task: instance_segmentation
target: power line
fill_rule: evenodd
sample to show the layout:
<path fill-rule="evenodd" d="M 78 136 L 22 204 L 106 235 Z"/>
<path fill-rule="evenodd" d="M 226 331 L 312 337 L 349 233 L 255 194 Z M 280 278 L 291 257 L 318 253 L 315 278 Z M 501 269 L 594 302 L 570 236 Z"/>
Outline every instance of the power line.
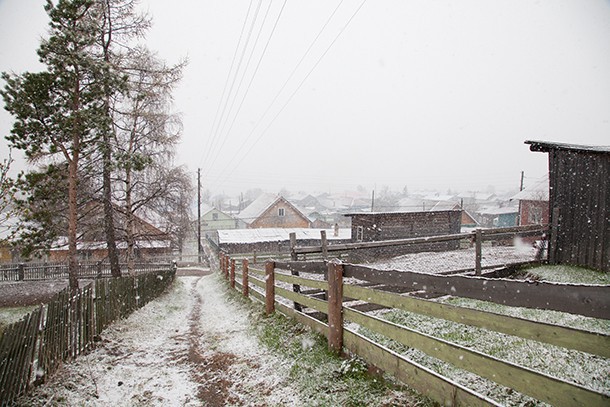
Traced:
<path fill-rule="evenodd" d="M 345 0 L 341 0 L 330 15 L 320 30 L 303 55 L 295 66 L 290 74 L 263 113 L 244 141 L 229 161 L 227 167 L 231 165 L 231 164 L 247 144 L 251 137 L 267 115 L 279 97 L 295 74 L 318 40 L 344 1 Z"/>
<path fill-rule="evenodd" d="M 275 20 L 275 22 L 258 61 L 254 71 L 248 83 L 245 91 L 234 115 L 231 123 L 227 131 L 220 147 L 218 153 L 223 149 L 228 137 L 232 130 L 238 116 L 249 93 L 252 84 L 258 72 L 269 45 L 277 27 L 280 19 L 285 7 L 287 0 L 284 0 L 280 10 Z M 257 37 L 253 48 L 245 68 L 232 104 L 229 111 L 231 111 L 244 78 L 252 56 L 256 47 L 259 37 L 263 30 L 264 25 L 272 3 L 270 2 Z M 218 156 L 217 154 L 212 161 L 209 168 L 212 168 Z"/>
<path fill-rule="evenodd" d="M 273 125 L 275 121 L 291 101 L 312 73 L 339 38 L 353 20 L 364 5 L 367 0 L 363 0 L 360 5 L 355 11 L 344 26 L 335 37 L 310 70 L 305 76 L 294 91 L 292 93 L 284 104 L 261 133 L 255 141 L 241 158 L 236 165 L 232 167 L 224 178 L 225 181 L 229 177 L 230 177 L 237 167 L 242 163 L 246 156 L 250 153 L 252 149 L 261 139 L 266 133 L 269 128 Z M 225 168 L 226 170 L 232 161 L 230 161 Z"/>
<path fill-rule="evenodd" d="M 262 2 L 262 0 L 259 0 L 258 4 L 255 11 L 248 33 L 247 37 L 240 56 L 239 61 L 235 70 L 231 84 L 229 88 L 229 92 L 225 100 L 216 129 L 213 132 L 211 145 L 208 151 L 212 153 L 215 148 L 215 146 L 218 135 L 218 130 L 221 123 L 224 115 L 236 81 L 238 73 L 241 67 L 242 62 L 251 37 L 252 32 L 254 28 Z"/>

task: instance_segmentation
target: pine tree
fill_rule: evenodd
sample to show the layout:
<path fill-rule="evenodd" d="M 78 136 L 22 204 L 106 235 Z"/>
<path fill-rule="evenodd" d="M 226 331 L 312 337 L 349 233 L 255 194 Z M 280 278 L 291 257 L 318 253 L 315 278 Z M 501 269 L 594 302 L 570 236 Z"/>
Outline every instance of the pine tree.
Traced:
<path fill-rule="evenodd" d="M 11 147 L 23 150 L 28 159 L 45 163 L 61 162 L 66 164 L 67 192 L 67 226 L 69 281 L 71 289 L 78 289 L 77 270 L 77 248 L 79 172 L 84 158 L 90 155 L 99 143 L 100 136 L 110 128 L 111 123 L 106 110 L 104 100 L 110 88 L 121 86 L 122 81 L 95 52 L 98 36 L 96 23 L 100 16 L 94 0 L 59 0 L 56 5 L 48 0 L 45 9 L 50 18 L 48 39 L 42 41 L 38 53 L 40 61 L 47 67 L 44 71 L 34 73 L 26 72 L 20 75 L 2 73 L 6 85 L 2 93 L 6 110 L 14 116 L 15 120 L 11 133 L 6 137 Z"/>

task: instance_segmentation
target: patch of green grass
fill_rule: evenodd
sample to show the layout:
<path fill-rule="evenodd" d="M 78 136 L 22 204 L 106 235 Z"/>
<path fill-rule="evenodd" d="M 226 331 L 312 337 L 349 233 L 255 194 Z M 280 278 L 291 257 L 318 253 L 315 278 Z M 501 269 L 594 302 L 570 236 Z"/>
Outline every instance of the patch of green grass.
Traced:
<path fill-rule="evenodd" d="M 543 265 L 522 270 L 520 274 L 533 279 L 543 281 L 562 283 L 583 284 L 606 285 L 610 285 L 610 273 L 603 272 L 579 267 L 563 265 Z"/>
<path fill-rule="evenodd" d="M 229 294 L 232 300 L 243 302 L 249 307 L 253 330 L 262 344 L 275 353 L 291 361 L 290 378 L 300 392 L 300 401 L 302 406 L 390 406 L 394 405 L 425 406 L 435 406 L 435 403 L 417 394 L 412 390 L 391 380 L 391 378 L 369 373 L 368 367 L 364 361 L 355 356 L 344 358 L 329 351 L 325 337 L 314 332 L 277 312 L 270 316 L 264 315 L 261 307 L 246 301 L 234 291 Z"/>

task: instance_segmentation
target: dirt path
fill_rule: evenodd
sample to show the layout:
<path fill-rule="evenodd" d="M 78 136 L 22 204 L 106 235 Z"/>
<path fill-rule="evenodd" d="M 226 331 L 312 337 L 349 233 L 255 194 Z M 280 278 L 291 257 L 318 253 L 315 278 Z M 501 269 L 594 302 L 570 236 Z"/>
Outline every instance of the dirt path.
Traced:
<path fill-rule="evenodd" d="M 24 406 L 80 405 L 93 406 L 132 406 L 136 405 L 157 406 L 298 405 L 298 395 L 286 380 L 292 362 L 281 359 L 259 346 L 249 324 L 246 311 L 241 305 L 227 300 L 224 295 L 225 288 L 215 275 L 178 277 L 170 292 L 137 311 L 125 320 L 116 323 L 103 333 L 101 343 L 91 352 L 66 365 L 50 380 L 20 402 Z"/>

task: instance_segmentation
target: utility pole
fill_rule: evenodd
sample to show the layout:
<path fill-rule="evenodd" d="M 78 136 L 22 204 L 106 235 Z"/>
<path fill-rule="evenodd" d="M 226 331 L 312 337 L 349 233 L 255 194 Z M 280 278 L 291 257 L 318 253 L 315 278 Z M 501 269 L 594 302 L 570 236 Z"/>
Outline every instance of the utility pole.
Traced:
<path fill-rule="evenodd" d="M 197 185 L 198 191 L 197 197 L 198 195 L 197 220 L 198 245 L 198 262 L 201 263 L 202 261 L 202 255 L 201 232 L 201 173 L 199 167 L 197 171 L 198 179 L 198 183 Z"/>
<path fill-rule="evenodd" d="M 521 171 L 520 187 L 520 191 L 523 191 L 524 181 L 524 171 Z"/>
<path fill-rule="evenodd" d="M 375 192 L 374 188 L 372 192 L 371 207 L 371 212 L 374 212 L 374 206 L 375 196 Z"/>

